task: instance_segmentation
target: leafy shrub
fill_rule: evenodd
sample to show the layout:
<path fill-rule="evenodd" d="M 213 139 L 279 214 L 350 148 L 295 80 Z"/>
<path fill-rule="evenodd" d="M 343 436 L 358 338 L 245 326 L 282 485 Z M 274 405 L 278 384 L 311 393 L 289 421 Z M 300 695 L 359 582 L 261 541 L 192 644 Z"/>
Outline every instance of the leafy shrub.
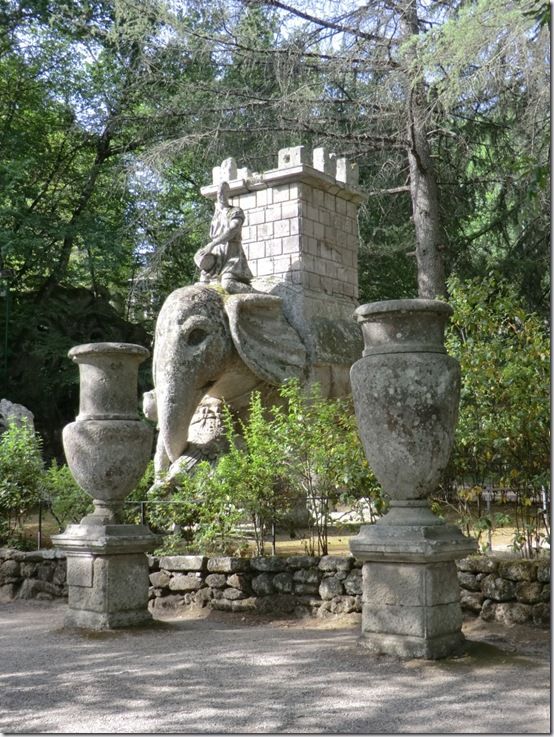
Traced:
<path fill-rule="evenodd" d="M 550 384 L 549 337 L 545 324 L 537 315 L 527 312 L 512 286 L 490 275 L 485 279 L 473 280 L 463 283 L 453 276 L 449 281 L 450 299 L 454 312 L 446 342 L 448 351 L 460 361 L 462 377 L 460 412 L 447 484 L 453 492 L 459 485 L 478 491 L 477 502 L 485 486 L 508 489 L 516 495 L 515 523 L 516 527 L 516 546 L 529 556 L 543 535 L 536 527 L 544 524 L 544 515 L 536 510 L 542 494 L 548 496 L 550 460 Z"/>
<path fill-rule="evenodd" d="M 25 422 L 22 424 L 12 423 L 0 437 L 0 514 L 3 524 L 0 528 L 1 543 L 14 545 L 23 540 L 22 519 L 31 512 L 40 501 L 40 481 L 43 471 L 40 437 Z"/>
<path fill-rule="evenodd" d="M 92 498 L 78 486 L 67 465 L 58 466 L 57 462 L 54 460 L 51 465 L 42 475 L 40 482 L 41 497 L 47 504 L 52 515 L 58 524 L 61 533 L 68 523 L 79 523 L 82 518 L 93 509 Z"/>
<path fill-rule="evenodd" d="M 378 487 L 365 459 L 358 436 L 351 401 L 323 399 L 317 385 L 306 391 L 296 382 L 289 382 L 279 390 L 284 403 L 269 409 L 263 407 L 260 393 L 252 394 L 247 421 L 236 423 L 228 409 L 224 409 L 224 423 L 229 449 L 213 467 L 207 462 L 199 464 L 192 475 L 183 475 L 172 490 L 169 484 L 159 483 L 149 491 L 149 498 L 162 504 L 149 506 L 149 520 L 165 529 L 176 526 L 184 532 L 181 544 L 191 550 L 201 550 L 208 553 L 227 553 L 240 554 L 246 550 L 248 527 L 252 531 L 258 556 L 265 553 L 264 541 L 272 525 L 283 521 L 300 499 L 311 512 L 310 537 L 306 544 L 308 551 L 326 553 L 329 512 L 334 504 L 368 497 L 377 500 L 377 506 L 382 505 Z M 175 551 L 176 541 L 172 540 L 168 543 Z"/>

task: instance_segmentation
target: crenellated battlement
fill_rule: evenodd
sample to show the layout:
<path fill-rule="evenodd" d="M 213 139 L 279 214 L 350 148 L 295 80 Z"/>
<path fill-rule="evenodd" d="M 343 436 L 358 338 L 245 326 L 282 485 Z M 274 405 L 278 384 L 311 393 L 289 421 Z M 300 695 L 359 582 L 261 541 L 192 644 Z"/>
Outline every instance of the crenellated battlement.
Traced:
<path fill-rule="evenodd" d="M 310 353 L 313 365 L 338 366 L 334 377 L 328 377 L 329 369 L 325 368 L 317 378 L 323 386 L 330 382 L 345 391 L 348 383 L 348 369 L 361 353 L 359 330 L 352 319 L 358 296 L 358 259 L 359 241 L 357 217 L 358 207 L 366 197 L 358 187 L 358 165 L 344 157 L 338 157 L 323 148 L 317 148 L 310 154 L 303 145 L 279 150 L 277 168 L 258 173 L 238 167 L 234 159 L 228 158 L 212 170 L 212 183 L 201 190 L 206 197 L 215 199 L 220 181 L 229 182 L 231 203 L 242 208 L 246 216 L 242 232 L 242 244 L 254 277 L 252 285 L 258 290 L 283 296 L 283 309 L 288 320 L 301 334 Z"/>
<path fill-rule="evenodd" d="M 305 292 L 354 301 L 357 296 L 358 268 L 358 243 L 357 210 L 365 195 L 358 189 L 358 165 L 344 157 L 337 157 L 323 148 L 314 148 L 311 157 L 303 145 L 279 150 L 277 168 L 256 174 L 245 168 L 238 168 L 234 158 L 228 158 L 212 170 L 212 183 L 201 190 L 205 196 L 214 199 L 220 182 L 226 180 L 229 184 L 232 204 L 242 207 L 246 216 L 243 232 L 243 244 L 248 261 L 255 278 L 273 277 L 288 283 L 300 285 Z"/>

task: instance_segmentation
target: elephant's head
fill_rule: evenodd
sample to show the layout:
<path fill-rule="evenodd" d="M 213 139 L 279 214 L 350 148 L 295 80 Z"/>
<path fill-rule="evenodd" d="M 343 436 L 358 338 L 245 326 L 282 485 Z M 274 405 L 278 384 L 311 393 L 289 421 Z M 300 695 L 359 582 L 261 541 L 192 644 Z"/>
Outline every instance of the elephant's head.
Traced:
<path fill-rule="evenodd" d="M 282 313 L 280 298 L 268 294 L 254 293 L 229 295 L 211 287 L 194 285 L 175 290 L 169 295 L 161 309 L 156 326 L 153 359 L 156 410 L 161 442 L 171 463 L 178 459 L 186 447 L 188 430 L 191 419 L 202 397 L 208 393 L 225 398 L 233 392 L 233 382 L 242 380 L 245 374 L 252 374 L 267 383 L 277 385 L 292 377 L 303 377 L 306 365 L 306 351 L 296 332 L 285 319 Z"/>

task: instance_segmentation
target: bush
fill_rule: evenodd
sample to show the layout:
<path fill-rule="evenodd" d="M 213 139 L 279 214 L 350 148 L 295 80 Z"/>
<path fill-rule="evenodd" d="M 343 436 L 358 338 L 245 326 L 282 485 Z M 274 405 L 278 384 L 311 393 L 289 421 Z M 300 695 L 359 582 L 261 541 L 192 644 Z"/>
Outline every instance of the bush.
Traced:
<path fill-rule="evenodd" d="M 550 380 L 549 337 L 545 324 L 536 314 L 528 314 L 512 286 L 490 275 L 485 279 L 473 280 L 463 284 L 456 277 L 449 280 L 450 302 L 454 309 L 446 343 L 448 351 L 460 361 L 462 378 L 460 411 L 449 474 L 451 487 L 458 485 L 468 487 L 478 501 L 486 486 L 508 489 L 516 494 L 515 524 L 517 529 L 515 544 L 529 556 L 543 533 L 537 528 L 544 524 L 543 514 L 536 511 L 538 506 L 548 506 L 548 498 L 541 503 L 541 495 L 548 497 L 550 465 Z"/>
<path fill-rule="evenodd" d="M 58 524 L 61 533 L 68 523 L 79 523 L 82 518 L 93 509 L 93 505 L 91 497 L 77 485 L 67 465 L 59 466 L 54 459 L 49 469 L 42 474 L 40 485 L 41 497 L 47 504 L 52 515 Z"/>
<path fill-rule="evenodd" d="M 43 471 L 43 464 L 41 452 L 41 439 L 25 422 L 21 425 L 12 422 L 0 437 L 0 513 L 3 524 L 0 529 L 0 543 L 14 545 L 23 540 L 22 521 L 40 502 L 40 482 Z"/>
<path fill-rule="evenodd" d="M 283 521 L 300 499 L 311 512 L 310 537 L 306 545 L 308 552 L 326 553 L 329 513 L 333 504 L 371 497 L 382 505 L 378 487 L 367 463 L 359 440 L 351 400 L 323 400 L 317 385 L 306 391 L 296 382 L 288 382 L 280 390 L 284 405 L 263 408 L 260 393 L 252 393 L 247 421 L 235 423 L 228 408 L 224 410 L 224 421 L 229 449 L 212 468 L 208 462 L 199 464 L 194 473 L 179 479 L 174 490 L 162 483 L 152 487 L 149 498 L 166 503 L 161 507 L 149 506 L 149 519 L 166 529 L 175 525 L 184 531 L 183 546 L 209 553 L 241 553 L 247 548 L 247 527 L 252 530 L 258 556 L 265 553 L 264 541 L 272 525 Z M 175 550 L 176 541 L 172 539 L 171 546 Z"/>

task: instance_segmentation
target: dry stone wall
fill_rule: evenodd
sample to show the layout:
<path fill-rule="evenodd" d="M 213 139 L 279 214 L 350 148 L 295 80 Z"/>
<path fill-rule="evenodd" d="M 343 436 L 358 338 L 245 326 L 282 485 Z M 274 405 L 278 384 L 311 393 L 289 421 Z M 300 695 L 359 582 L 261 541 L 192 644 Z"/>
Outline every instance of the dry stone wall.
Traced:
<path fill-rule="evenodd" d="M 150 557 L 150 609 L 155 613 L 166 613 L 207 606 L 218 610 L 236 612 L 256 612 L 269 615 L 309 616 L 330 617 L 339 614 L 361 611 L 362 578 L 361 563 L 348 556 L 307 556 L 240 558 L 187 555 Z M 550 558 L 533 561 L 476 556 L 457 561 L 462 607 L 465 612 L 507 625 L 524 623 L 548 627 L 550 620 Z M 32 599 L 47 600 L 67 596 L 65 556 L 60 551 L 48 550 L 25 552 L 9 549 L 0 549 L 0 604 L 16 599 Z"/>

